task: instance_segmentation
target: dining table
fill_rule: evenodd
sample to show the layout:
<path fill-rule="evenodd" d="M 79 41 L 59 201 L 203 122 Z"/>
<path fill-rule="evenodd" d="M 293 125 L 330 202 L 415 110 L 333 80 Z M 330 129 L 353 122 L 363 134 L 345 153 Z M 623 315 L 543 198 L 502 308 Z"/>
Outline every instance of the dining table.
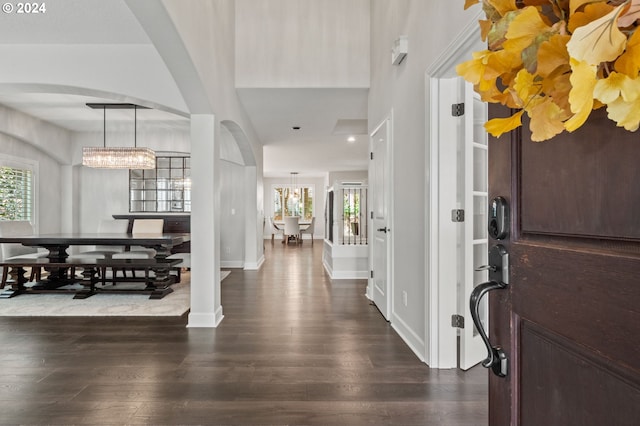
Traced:
<path fill-rule="evenodd" d="M 112 246 L 140 246 L 153 249 L 156 255 L 150 262 L 143 262 L 138 259 L 128 260 L 95 259 L 93 263 L 102 268 L 118 264 L 116 266 L 128 265 L 133 268 L 138 264 L 153 265 L 150 269 L 155 273 L 154 281 L 158 283 L 166 283 L 171 281 L 170 272 L 173 263 L 179 263 L 166 258 L 171 254 L 172 247 L 190 241 L 190 233 L 182 233 L 144 234 L 118 233 L 44 233 L 28 235 L 0 237 L 0 243 L 18 243 L 25 246 L 43 248 L 47 250 L 46 258 L 32 260 L 34 266 L 43 267 L 49 274 L 46 280 L 38 284 L 37 288 L 49 290 L 58 288 L 73 283 L 73 278 L 69 278 L 68 270 L 76 265 L 89 265 L 87 260 L 75 261 L 68 251 L 70 246 L 86 246 L 91 245 Z M 11 261 L 5 261 L 7 267 L 11 267 Z"/>
<path fill-rule="evenodd" d="M 311 220 L 301 220 L 299 221 L 300 229 L 301 231 L 306 230 L 311 224 Z M 274 220 L 273 223 L 274 226 L 277 230 L 284 231 L 284 220 Z M 283 231 L 283 236 L 282 243 L 286 242 L 286 237 Z"/>

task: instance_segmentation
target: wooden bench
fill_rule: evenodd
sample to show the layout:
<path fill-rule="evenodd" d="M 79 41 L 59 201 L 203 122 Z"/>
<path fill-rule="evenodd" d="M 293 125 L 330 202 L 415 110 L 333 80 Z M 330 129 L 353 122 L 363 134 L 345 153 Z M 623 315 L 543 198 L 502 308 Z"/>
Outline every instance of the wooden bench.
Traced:
<path fill-rule="evenodd" d="M 75 293 L 74 299 L 84 299 L 99 292 L 112 293 L 125 293 L 150 294 L 150 299 L 160 299 L 173 291 L 170 287 L 177 278 L 169 273 L 181 260 L 179 259 L 103 259 L 81 258 L 75 259 L 71 257 L 63 260 L 54 260 L 49 258 L 8 260 L 0 262 L 1 266 L 9 269 L 8 274 L 7 288 L 0 294 L 0 298 L 9 298 L 20 294 L 66 291 Z M 123 289 L 116 286 L 105 286 L 104 277 L 98 277 L 99 271 L 103 271 L 107 268 L 114 268 L 118 269 L 129 268 L 141 269 L 145 271 L 145 278 L 118 278 L 117 282 L 141 282 L 145 284 L 145 288 L 137 289 Z M 27 286 L 26 268 L 40 267 L 49 273 L 48 277 L 36 283 L 32 286 Z M 82 277 L 70 276 L 69 270 L 82 269 Z M 73 289 L 63 288 L 73 284 L 82 284 L 82 289 Z M 150 270 L 155 274 L 152 278 L 149 274 Z M 95 286 L 100 282 L 104 284 L 100 287 Z"/>

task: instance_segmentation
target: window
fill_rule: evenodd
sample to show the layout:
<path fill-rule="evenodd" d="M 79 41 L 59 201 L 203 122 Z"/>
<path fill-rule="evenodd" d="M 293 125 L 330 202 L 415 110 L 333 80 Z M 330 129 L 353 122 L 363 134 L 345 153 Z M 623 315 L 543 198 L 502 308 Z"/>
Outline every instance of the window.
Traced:
<path fill-rule="evenodd" d="M 190 157 L 158 157 L 156 159 L 156 168 L 149 170 L 129 170 L 130 212 L 191 212 L 191 180 Z"/>
<path fill-rule="evenodd" d="M 304 186 L 300 186 L 294 189 L 289 185 L 276 185 L 273 187 L 274 215 L 274 220 L 282 220 L 286 216 L 300 216 L 301 220 L 311 220 L 313 216 L 314 189 L 314 185 Z"/>
<path fill-rule="evenodd" d="M 25 220 L 33 222 L 33 171 L 29 169 L 17 168 L 6 166 L 0 166 L 0 201 L 0 220 Z"/>
<path fill-rule="evenodd" d="M 338 189 L 342 192 L 343 203 L 342 208 L 343 227 L 341 235 L 343 244 L 367 244 L 367 230 L 368 218 L 366 214 L 367 187 L 357 187 L 345 186 Z"/>

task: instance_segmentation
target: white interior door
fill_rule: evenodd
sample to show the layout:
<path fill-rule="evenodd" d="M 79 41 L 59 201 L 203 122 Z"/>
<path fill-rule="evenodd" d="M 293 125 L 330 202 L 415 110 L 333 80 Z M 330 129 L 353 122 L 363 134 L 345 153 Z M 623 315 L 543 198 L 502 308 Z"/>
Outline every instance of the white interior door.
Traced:
<path fill-rule="evenodd" d="M 372 275 L 370 279 L 372 300 L 385 318 L 389 321 L 390 303 L 390 285 L 388 277 L 389 240 L 388 208 L 387 210 L 389 191 L 388 158 L 389 120 L 385 120 L 373 133 L 371 139 L 372 157 L 371 161 L 372 191 L 372 232 L 371 265 Z"/>
<path fill-rule="evenodd" d="M 487 106 L 473 90 L 471 84 L 461 82 L 460 87 L 462 92 L 465 106 L 462 145 L 459 149 L 459 194 L 465 213 L 465 219 L 459 233 L 459 273 L 458 312 L 465 318 L 464 327 L 460 332 L 460 368 L 466 370 L 482 361 L 487 355 L 484 345 L 471 319 L 469 304 L 470 295 L 475 286 L 488 280 L 487 270 L 476 271 L 477 268 L 488 263 L 488 243 L 487 226 L 488 204 L 488 153 L 487 136 L 484 126 L 487 116 Z M 484 325 L 484 329 L 488 331 L 488 300 L 486 296 L 480 303 L 480 318 Z"/>

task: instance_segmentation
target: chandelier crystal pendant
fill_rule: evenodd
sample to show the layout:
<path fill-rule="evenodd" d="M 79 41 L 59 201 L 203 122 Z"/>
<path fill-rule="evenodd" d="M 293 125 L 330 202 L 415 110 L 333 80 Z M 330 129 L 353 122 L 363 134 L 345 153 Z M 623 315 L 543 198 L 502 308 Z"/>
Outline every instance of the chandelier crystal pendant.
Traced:
<path fill-rule="evenodd" d="M 138 106 L 134 104 L 92 104 L 86 104 L 91 108 L 103 108 L 103 147 L 83 147 L 83 159 L 82 164 L 86 167 L 112 169 L 154 169 L 156 164 L 156 159 L 155 152 L 149 148 L 143 147 L 137 147 L 137 112 Z M 134 147 L 106 147 L 106 109 L 134 109 Z"/>

